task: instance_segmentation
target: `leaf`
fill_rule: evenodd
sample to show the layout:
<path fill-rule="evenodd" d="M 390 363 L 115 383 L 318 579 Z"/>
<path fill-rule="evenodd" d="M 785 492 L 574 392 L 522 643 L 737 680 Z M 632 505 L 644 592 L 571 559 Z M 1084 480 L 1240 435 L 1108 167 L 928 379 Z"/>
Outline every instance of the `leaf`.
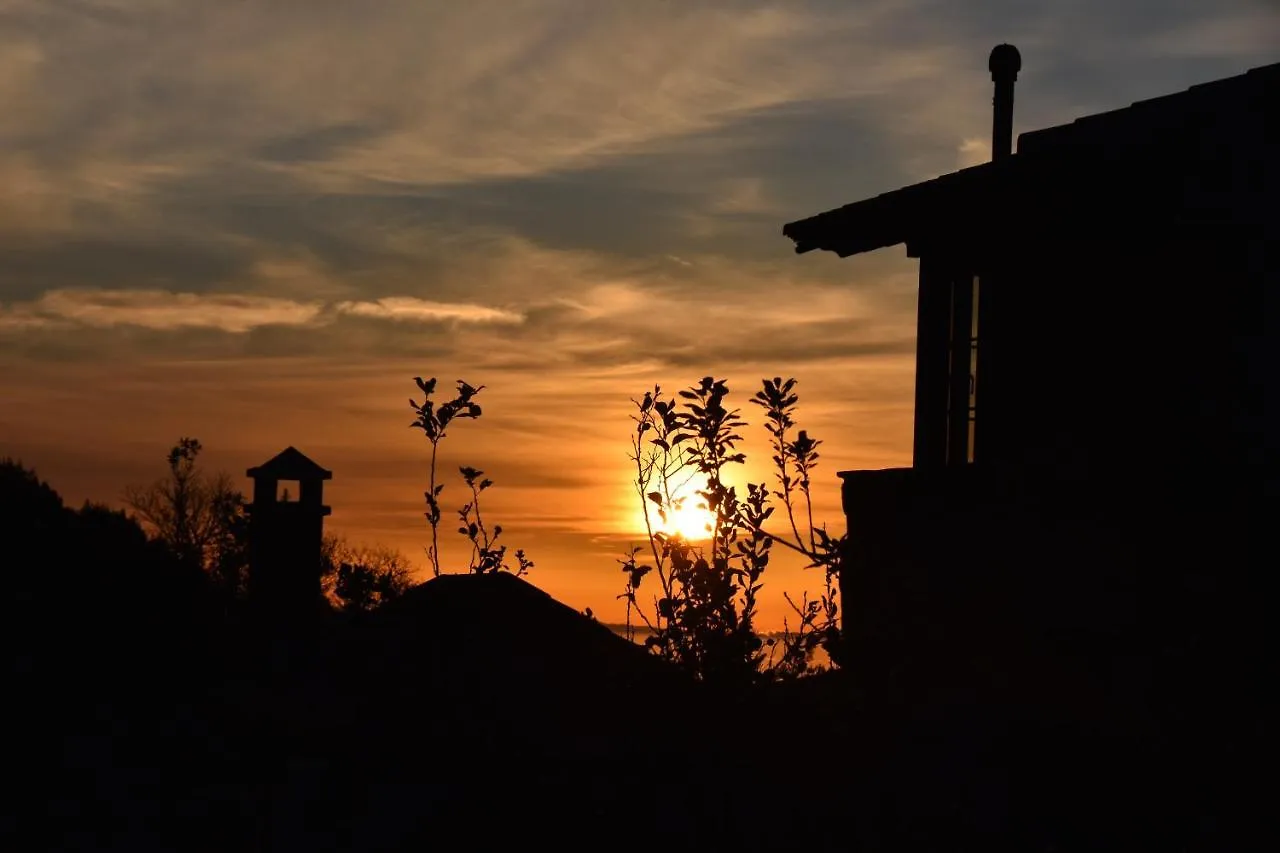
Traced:
<path fill-rule="evenodd" d="M 663 498 L 660 492 L 654 491 L 648 493 L 646 496 L 649 500 L 660 506 L 663 504 Z"/>

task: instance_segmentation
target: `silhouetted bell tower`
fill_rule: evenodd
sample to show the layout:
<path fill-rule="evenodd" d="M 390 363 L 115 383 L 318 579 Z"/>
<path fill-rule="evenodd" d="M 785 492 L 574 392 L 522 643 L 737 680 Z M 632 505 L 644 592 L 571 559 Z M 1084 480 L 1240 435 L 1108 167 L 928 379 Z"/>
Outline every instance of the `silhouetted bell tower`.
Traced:
<path fill-rule="evenodd" d="M 253 501 L 250 507 L 250 557 L 249 598 L 272 615 L 284 616 L 308 613 L 319 603 L 323 520 L 332 510 L 322 502 L 323 482 L 332 478 L 332 472 L 321 467 L 291 446 L 261 465 L 247 470 L 247 475 L 254 480 Z M 289 483 L 295 484 L 293 493 L 289 489 Z"/>

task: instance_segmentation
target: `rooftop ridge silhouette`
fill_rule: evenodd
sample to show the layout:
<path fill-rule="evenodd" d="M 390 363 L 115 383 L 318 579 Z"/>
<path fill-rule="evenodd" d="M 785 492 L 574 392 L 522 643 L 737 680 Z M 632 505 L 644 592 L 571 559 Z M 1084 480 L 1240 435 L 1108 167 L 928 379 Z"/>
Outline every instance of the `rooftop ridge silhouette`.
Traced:
<path fill-rule="evenodd" d="M 332 479 L 332 471 L 324 468 L 309 458 L 295 447 L 290 445 L 267 461 L 259 465 L 247 469 L 246 476 L 253 478 L 265 478 L 281 480 L 318 479 L 327 480 Z"/>

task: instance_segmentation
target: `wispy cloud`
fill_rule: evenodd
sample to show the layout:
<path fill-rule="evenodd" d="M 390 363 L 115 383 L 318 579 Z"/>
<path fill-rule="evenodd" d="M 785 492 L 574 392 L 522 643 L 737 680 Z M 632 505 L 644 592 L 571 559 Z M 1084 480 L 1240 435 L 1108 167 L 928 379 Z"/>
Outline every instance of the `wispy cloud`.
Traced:
<path fill-rule="evenodd" d="M 452 321 L 478 323 L 520 323 L 525 318 L 520 313 L 470 304 L 450 304 L 408 297 L 387 297 L 370 302 L 341 302 L 334 306 L 337 312 L 357 316 L 411 322 L 423 322 Z"/>
<path fill-rule="evenodd" d="M 107 328 L 130 326 L 154 330 L 211 329 L 237 335 L 265 326 L 317 326 L 334 322 L 341 315 L 402 322 L 487 323 L 520 323 L 524 318 L 518 313 L 471 304 L 449 304 L 408 297 L 389 297 L 371 301 L 345 301 L 330 305 L 318 302 L 302 302 L 260 295 L 175 293 L 143 290 L 54 290 L 33 301 L 0 306 L 0 329 L 15 331 L 84 327 Z"/>
<path fill-rule="evenodd" d="M 100 328 L 127 326 L 164 330 L 187 328 L 211 328 L 233 333 L 242 333 L 259 326 L 275 324 L 296 325 L 313 321 L 320 314 L 320 307 L 270 297 L 231 295 L 200 296 L 188 293 L 171 293 L 159 291 L 121 291 L 57 290 L 48 292 L 34 302 L 0 308 L 0 328 L 34 328 L 63 325 L 81 325 Z"/>

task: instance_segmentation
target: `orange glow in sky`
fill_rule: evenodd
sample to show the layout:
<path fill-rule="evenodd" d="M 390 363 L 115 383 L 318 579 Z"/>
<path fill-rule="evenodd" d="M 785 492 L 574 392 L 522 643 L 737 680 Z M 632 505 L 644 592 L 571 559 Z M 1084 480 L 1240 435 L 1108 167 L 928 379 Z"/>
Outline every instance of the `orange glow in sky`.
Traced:
<path fill-rule="evenodd" d="M 1033 3 L 988 14 L 965 4 L 795 2 L 597 3 L 474 3 L 377 2 L 375 15 L 353 4 L 217 4 L 119 4 L 100 16 L 70 4 L 7 2 L 0 51 L 0 454 L 20 458 L 74 505 L 88 498 L 120 506 L 123 488 L 161 476 L 167 451 L 181 435 L 201 440 L 204 465 L 250 488 L 243 472 L 292 444 L 335 475 L 326 485 L 327 529 L 359 543 L 393 546 L 425 568 L 428 443 L 409 427 L 414 375 L 483 384 L 481 420 L 461 424 L 440 447 L 446 514 L 464 501 L 458 465 L 480 467 L 496 484 L 485 495 L 485 518 L 537 563 L 529 579 L 569 605 L 622 621 L 620 558 L 643 538 L 628 452 L 631 400 L 660 383 L 669 395 L 709 375 L 726 379 L 745 418 L 747 463 L 733 482 L 769 482 L 767 436 L 748 400 L 762 377 L 797 377 L 802 427 L 825 443 L 814 484 L 815 518 L 837 536 L 844 528 L 836 471 L 910 464 L 916 268 L 899 247 L 849 259 L 794 253 L 783 223 L 986 160 L 991 126 L 988 51 L 1001 40 L 1024 46 L 1015 131 L 1057 124 L 1273 61 L 1273 10 L 1244 0 L 1136 14 L 1113 2 Z M 787 612 L 781 593 L 818 589 L 822 581 L 780 555 L 764 581 L 759 626 L 774 630 Z M 690 499 L 668 528 L 693 537 L 706 526 Z M 445 564 L 466 565 L 466 543 L 445 537 Z"/>

